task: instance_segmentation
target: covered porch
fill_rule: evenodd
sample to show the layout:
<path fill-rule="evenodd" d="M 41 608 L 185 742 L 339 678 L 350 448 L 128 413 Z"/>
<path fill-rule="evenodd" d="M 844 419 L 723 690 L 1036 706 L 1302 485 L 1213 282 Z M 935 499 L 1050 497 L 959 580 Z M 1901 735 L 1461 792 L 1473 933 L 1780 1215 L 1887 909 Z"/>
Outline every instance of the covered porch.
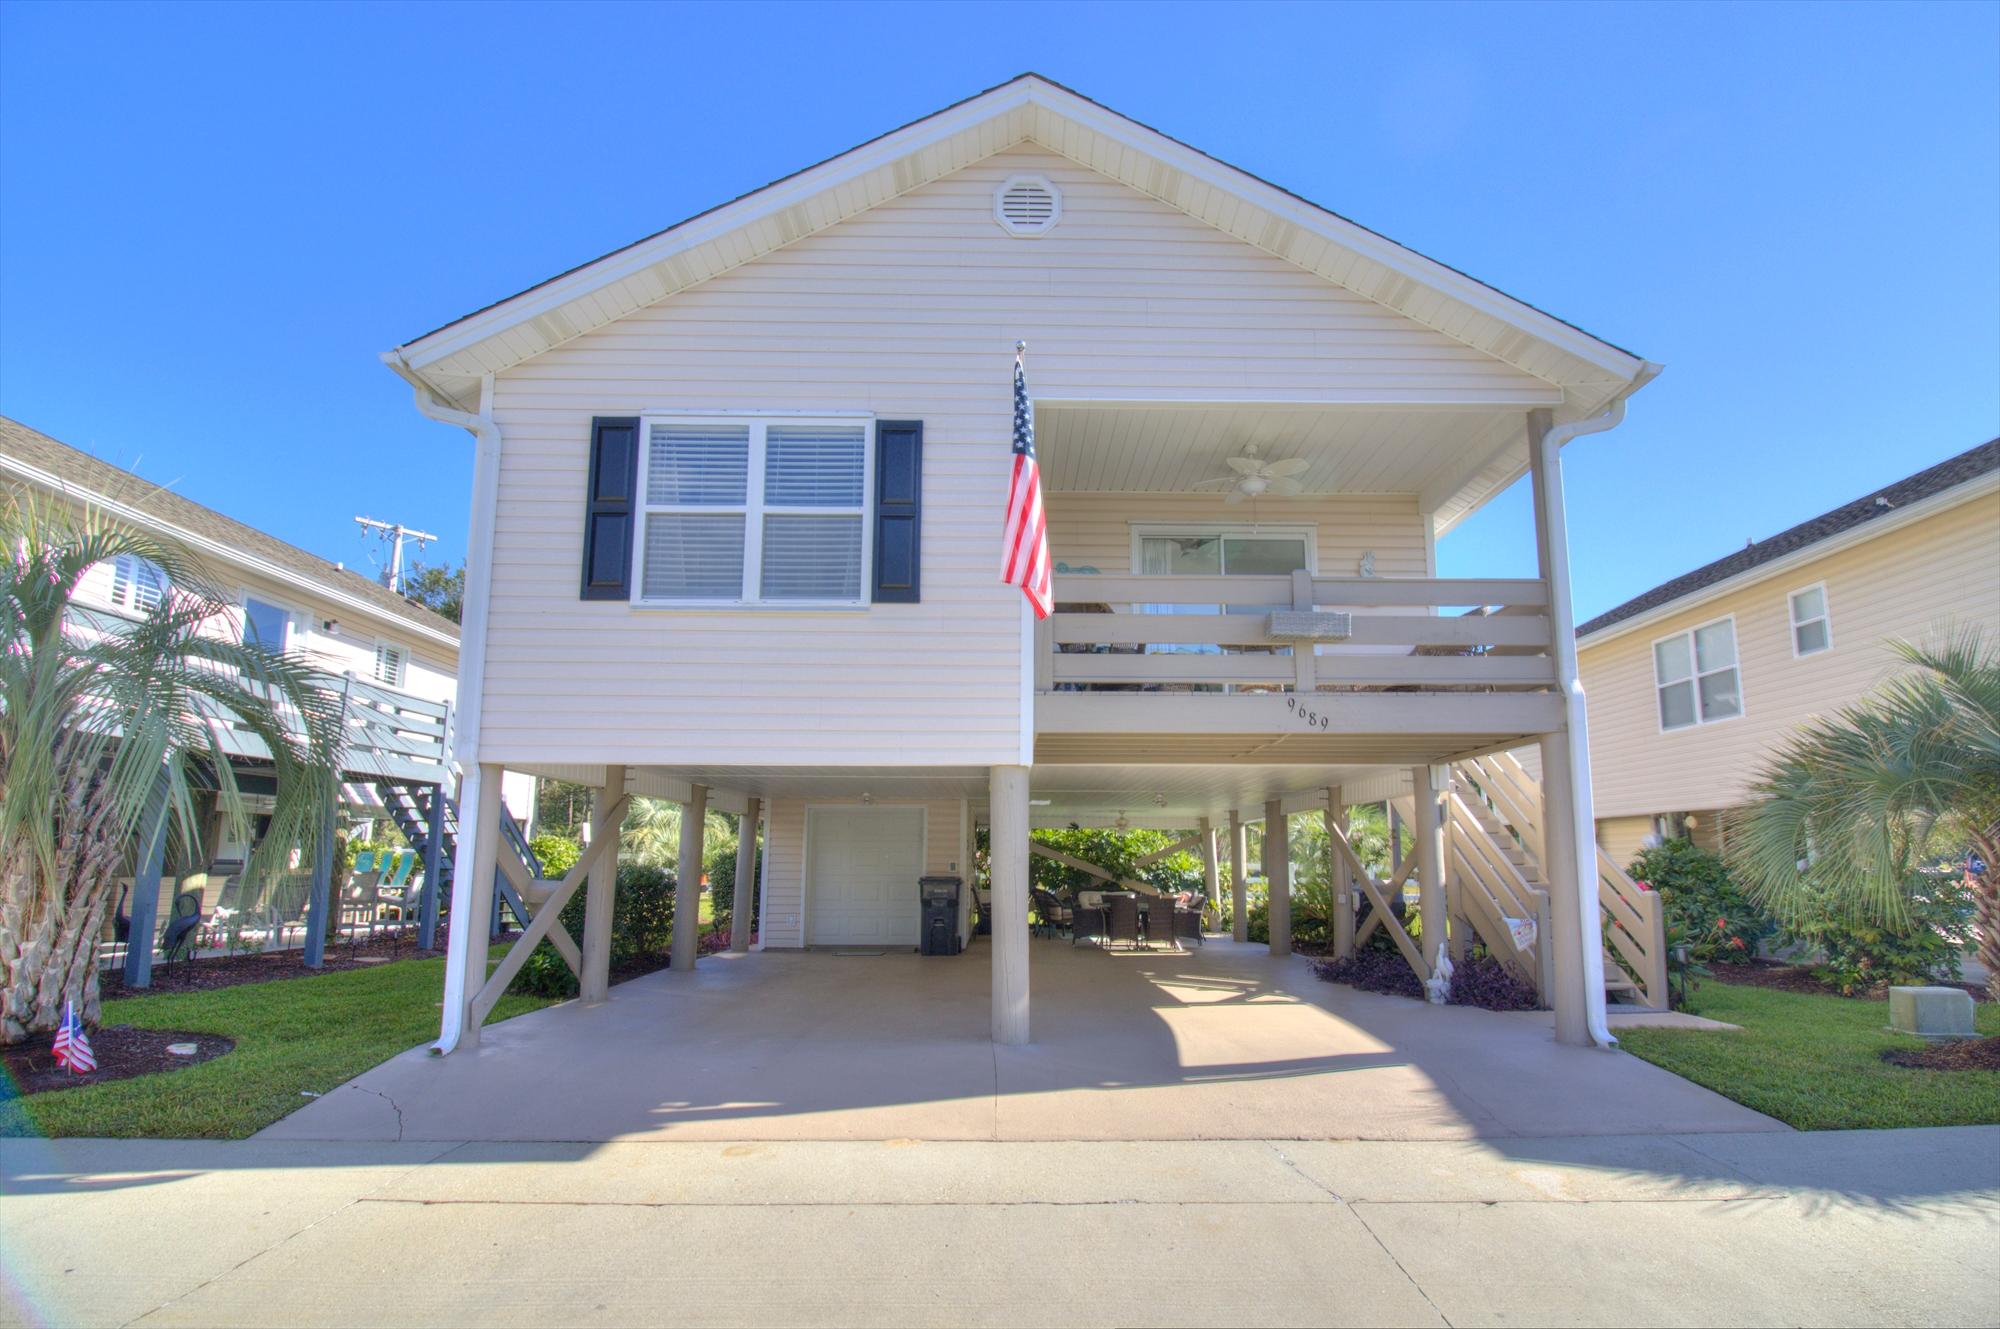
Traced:
<path fill-rule="evenodd" d="M 1026 947 L 1036 998 L 1035 1043 L 1015 1048 L 988 1041 L 992 948 L 981 941 L 961 957 L 925 958 L 904 951 L 854 957 L 824 951 L 707 956 L 693 975 L 664 972 L 615 987 L 602 1007 L 573 1002 L 488 1027 L 478 1047 L 441 1060 L 418 1048 L 366 1073 L 263 1133 L 285 1139 L 610 1141 L 623 1139 L 718 1140 L 1454 1139 L 1783 1129 L 1772 1121 L 1633 1057 L 1561 1046 L 1550 1039 L 1548 1013 L 1499 1014 L 1368 994 L 1316 980 L 1306 960 L 1216 938 L 1197 951 L 1106 953 L 1037 938 Z"/>

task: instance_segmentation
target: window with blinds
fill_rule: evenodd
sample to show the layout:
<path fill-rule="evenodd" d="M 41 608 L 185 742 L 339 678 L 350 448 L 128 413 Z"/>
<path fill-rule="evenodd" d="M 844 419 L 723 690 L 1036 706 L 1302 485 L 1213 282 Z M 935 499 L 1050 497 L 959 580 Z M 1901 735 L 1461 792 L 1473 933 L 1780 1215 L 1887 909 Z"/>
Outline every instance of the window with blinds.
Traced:
<path fill-rule="evenodd" d="M 375 655 L 374 676 L 377 681 L 391 687 L 402 688 L 406 680 L 408 654 L 404 647 L 388 642 L 378 642 Z"/>
<path fill-rule="evenodd" d="M 133 555 L 121 555 L 113 561 L 112 603 L 118 607 L 137 613 L 147 613 L 157 607 L 165 597 L 167 580 L 163 570 L 149 561 Z"/>
<path fill-rule="evenodd" d="M 736 419 L 721 421 L 648 421 L 640 487 L 646 504 L 640 543 L 640 599 L 657 603 L 859 604 L 864 598 L 872 424 L 859 420 Z"/>

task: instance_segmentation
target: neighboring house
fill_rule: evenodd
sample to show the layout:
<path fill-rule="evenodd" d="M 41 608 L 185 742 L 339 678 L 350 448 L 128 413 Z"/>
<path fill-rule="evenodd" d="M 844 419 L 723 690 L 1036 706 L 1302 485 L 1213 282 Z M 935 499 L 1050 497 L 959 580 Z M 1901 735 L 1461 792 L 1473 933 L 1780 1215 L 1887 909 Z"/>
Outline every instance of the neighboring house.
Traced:
<path fill-rule="evenodd" d="M 1447 905 L 1492 941 L 1500 916 L 1553 911 L 1534 962 L 1566 1040 L 1601 1034 L 1595 871 L 1588 813 L 1575 804 L 1566 677 L 1573 653 L 1557 450 L 1570 437 L 1611 427 L 1658 366 L 1045 80 L 1028 74 L 413 340 L 383 358 L 415 388 L 418 409 L 476 436 L 459 740 L 482 833 L 501 771 L 521 770 L 766 818 L 762 947 L 915 945 L 919 873 L 970 876 L 975 826 L 993 828 L 995 1037 L 1027 1035 L 1027 833 L 1031 825 L 1139 823 L 1188 829 L 1212 861 L 1225 827 L 1423 791 L 1412 812 L 1439 828 L 1420 850 L 1429 949 L 1413 966 L 1435 968 Z M 1026 340 L 1059 612 L 1039 626 L 997 574 L 1012 431 L 1012 362 Z M 1435 539 L 1533 469 L 1543 577 L 1436 581 Z M 1549 811 L 1531 785 L 1487 835 L 1461 803 L 1497 795 L 1450 763 L 1526 741 L 1548 744 Z M 485 983 L 484 939 L 453 933 L 443 1046 L 471 1037 L 509 967 Z M 460 906 L 482 909 L 488 838 L 463 840 Z M 1504 827 L 1543 842 L 1552 891 Z M 603 930 L 585 938 L 584 996 L 603 991 L 595 955 Z M 1241 472 L 1280 460 L 1280 476 L 1233 489 Z M 694 965 L 693 929 L 681 930 L 675 968 Z"/>
<path fill-rule="evenodd" d="M 186 547 L 228 606 L 204 631 L 293 651 L 325 672 L 324 687 L 349 695 L 348 796 L 358 817 L 398 815 L 421 848 L 432 790 L 449 783 L 447 753 L 458 658 L 458 625 L 402 598 L 370 578 L 343 568 L 5 417 L 0 417 L 0 487 L 51 494 Z M 166 865 L 148 899 L 130 901 L 135 928 L 151 912 L 165 921 L 175 890 L 200 891 L 205 914 L 228 900 L 238 918 L 254 910 L 269 912 L 280 936 L 305 908 L 310 866 L 292 883 L 245 883 L 242 873 L 261 819 L 252 816 L 252 842 L 233 839 L 218 815 L 210 819 L 208 840 L 188 862 Z M 92 568 L 77 591 L 78 606 L 115 616 L 144 612 L 169 591 L 162 569 L 141 560 L 122 558 Z M 254 739 L 244 738 L 236 769 L 253 815 L 270 795 L 269 771 Z"/>
<path fill-rule="evenodd" d="M 1587 699 L 1599 838 L 1621 865 L 1660 837 L 1684 834 L 1712 850 L 1726 849 L 1732 812 L 1748 800 L 1758 771 L 1801 725 L 1853 703 L 1901 667 L 1887 645 L 1891 639 L 1924 640 L 1953 625 L 1980 627 L 1989 645 L 2000 644 L 2000 441 L 1996 439 L 1656 587 L 1578 627 L 1578 647 Z"/>

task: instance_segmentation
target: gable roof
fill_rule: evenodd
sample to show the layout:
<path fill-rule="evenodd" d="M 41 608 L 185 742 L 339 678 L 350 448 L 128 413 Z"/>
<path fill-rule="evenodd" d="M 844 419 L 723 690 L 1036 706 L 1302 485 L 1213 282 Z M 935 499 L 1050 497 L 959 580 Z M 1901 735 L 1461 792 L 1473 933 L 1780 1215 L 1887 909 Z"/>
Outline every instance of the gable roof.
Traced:
<path fill-rule="evenodd" d="M 1579 640 L 1686 600 L 1698 598 L 1702 593 L 1873 522 L 1890 518 L 1914 505 L 2000 471 L 2000 438 L 1996 438 L 1933 466 L 1664 583 L 1578 626 Z"/>
<path fill-rule="evenodd" d="M 1591 415 L 1632 385 L 1649 366 L 1635 355 L 1325 209 L 1119 114 L 1037 74 L 1027 73 L 412 339 L 384 356 L 465 407 L 475 408 L 480 379 L 1021 142 L 1035 143 L 1564 389 L 1560 420 Z"/>
<path fill-rule="evenodd" d="M 393 620 L 434 641 L 457 648 L 458 625 L 389 591 L 386 587 L 57 440 L 8 417 L 0 416 L 0 474 L 61 491 L 125 516 L 134 517 L 183 540 L 199 551 L 295 583 L 381 619 Z"/>

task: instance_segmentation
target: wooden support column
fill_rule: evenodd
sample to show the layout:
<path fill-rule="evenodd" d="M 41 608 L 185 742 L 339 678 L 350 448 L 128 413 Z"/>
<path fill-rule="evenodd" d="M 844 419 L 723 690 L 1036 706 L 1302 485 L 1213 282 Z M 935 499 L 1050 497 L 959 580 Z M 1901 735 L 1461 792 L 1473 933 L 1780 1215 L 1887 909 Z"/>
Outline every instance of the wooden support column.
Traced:
<path fill-rule="evenodd" d="M 620 825 L 612 822 L 614 815 L 622 822 L 627 771 L 623 765 L 607 766 L 604 786 L 594 792 L 590 834 L 592 845 L 608 836 L 612 841 L 592 868 L 586 885 L 585 912 L 581 951 L 580 996 L 586 1004 L 608 1000 L 609 970 L 616 895 Z"/>
<path fill-rule="evenodd" d="M 307 968 L 317 969 L 323 966 L 325 945 L 330 934 L 338 942 L 337 923 L 339 907 L 332 885 L 334 840 L 336 829 L 337 794 L 322 814 L 315 854 L 308 909 L 308 923 L 304 945 L 303 963 Z"/>
<path fill-rule="evenodd" d="M 683 806 L 675 900 L 675 915 L 671 946 L 671 967 L 677 974 L 690 975 L 695 970 L 700 932 L 699 909 L 704 856 L 704 838 L 708 788 L 701 784 L 691 784 L 689 802 Z"/>
<path fill-rule="evenodd" d="M 1443 869 L 1444 839 L 1438 792 L 1433 782 L 1430 766 L 1418 766 L 1411 769 L 1413 792 L 1415 850 L 1417 857 L 1421 927 L 1421 950 L 1427 974 L 1436 975 L 1440 956 L 1444 953 L 1447 930 Z"/>
<path fill-rule="evenodd" d="M 738 954 L 747 953 L 753 932 L 757 895 L 757 840 L 761 811 L 760 799 L 753 796 L 748 798 L 745 811 L 738 822 L 739 845 L 736 866 L 728 951 Z"/>
<path fill-rule="evenodd" d="M 441 783 L 432 787 L 427 812 L 427 826 L 423 868 L 424 883 L 420 899 L 418 941 L 420 949 L 429 950 L 434 948 L 441 903 L 441 884 L 445 859 L 443 844 L 447 802 L 445 786 Z"/>
<path fill-rule="evenodd" d="M 465 772 L 460 807 L 460 829 L 449 934 L 445 1000 L 448 1022 L 455 1014 L 459 1022 L 457 1046 L 470 1048 L 479 1042 L 479 1020 L 474 1009 L 475 999 L 486 979 L 489 944 L 487 922 L 492 912 L 500 846 L 500 819 L 505 813 L 502 798 L 503 766 L 482 764 Z"/>
<path fill-rule="evenodd" d="M 1029 940 L 1029 769 L 1023 766 L 992 766 L 989 775 L 991 891 L 994 916 L 992 922 L 992 1041 L 1007 1045 L 1022 1045 L 1030 1039 Z"/>
<path fill-rule="evenodd" d="M 1553 966 L 1551 990 L 1543 995 L 1553 1011 L 1557 1042 L 1578 1046 L 1592 1046 L 1593 1006 L 1599 1009 L 1594 1021 L 1602 1029 L 1604 1000 L 1595 829 L 1588 768 L 1587 716 L 1576 656 L 1559 451 L 1546 446 L 1553 419 L 1548 409 L 1528 412 L 1527 429 L 1539 571 L 1548 585 L 1551 650 L 1566 703 L 1564 729 L 1541 736 L 1544 868 L 1547 879 Z"/>
<path fill-rule="evenodd" d="M 1281 799 L 1271 799 L 1266 802 L 1263 844 L 1263 856 L 1268 895 L 1269 951 L 1275 957 L 1288 956 L 1292 949 L 1288 821 Z"/>
<path fill-rule="evenodd" d="M 1566 734 L 1544 735 L 1540 742 L 1544 837 L 1543 871 L 1546 878 L 1549 919 L 1551 934 L 1543 948 L 1551 957 L 1550 985 L 1543 998 L 1554 1013 L 1556 1041 L 1581 1047 L 1591 1045 L 1584 1002 L 1587 997 L 1581 951 L 1585 940 L 1579 898 L 1577 853 L 1574 838 L 1561 829 L 1572 824 L 1573 775 Z"/>
<path fill-rule="evenodd" d="M 1232 808 L 1229 815 L 1229 827 L 1231 858 L 1231 871 L 1232 939 L 1239 943 L 1247 942 L 1247 830 L 1237 810 Z"/>
<path fill-rule="evenodd" d="M 1219 917 L 1221 907 L 1219 876 L 1217 835 L 1209 817 L 1202 817 L 1199 824 L 1203 862 L 1205 893 L 1211 910 Z"/>
<path fill-rule="evenodd" d="M 126 987 L 136 989 L 149 988 L 157 927 L 158 902 L 164 865 L 169 807 L 163 786 L 148 809 L 141 840 L 137 871 L 131 894 L 127 943 L 123 966 L 123 980 Z"/>
<path fill-rule="evenodd" d="M 1326 815 L 1329 832 L 1329 881 L 1333 896 L 1333 955 L 1337 958 L 1351 957 L 1355 950 L 1356 907 L 1354 897 L 1357 887 L 1338 842 L 1349 830 L 1348 812 L 1341 787 L 1335 786 L 1326 789 Z"/>

